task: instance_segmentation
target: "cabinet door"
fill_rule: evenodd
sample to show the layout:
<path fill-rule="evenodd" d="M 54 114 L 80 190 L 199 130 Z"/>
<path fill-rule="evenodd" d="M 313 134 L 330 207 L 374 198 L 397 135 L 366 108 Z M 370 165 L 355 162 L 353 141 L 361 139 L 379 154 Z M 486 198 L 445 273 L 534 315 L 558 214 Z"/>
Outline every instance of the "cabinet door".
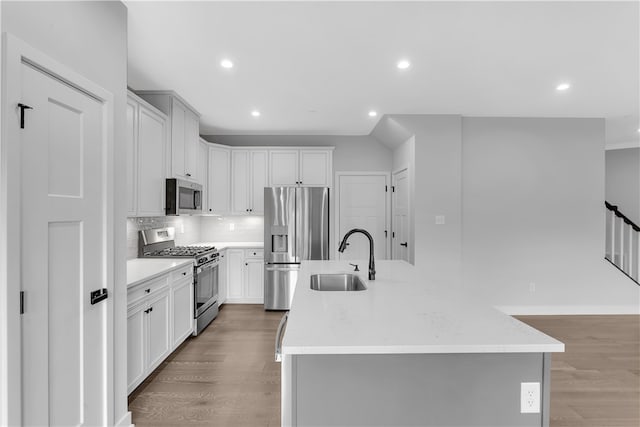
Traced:
<path fill-rule="evenodd" d="M 263 214 L 264 210 L 264 189 L 268 184 L 268 164 L 267 151 L 251 151 L 251 202 L 249 208 L 251 214 Z"/>
<path fill-rule="evenodd" d="M 171 297 L 173 312 L 173 336 L 172 349 L 174 349 L 182 343 L 186 338 L 192 334 L 193 330 L 194 305 L 193 300 L 193 282 L 192 277 L 173 284 L 172 289 L 172 299 Z"/>
<path fill-rule="evenodd" d="M 166 116 L 162 116 L 141 104 L 139 108 L 138 155 L 138 216 L 164 216 L 165 212 L 165 164 L 166 124 Z"/>
<path fill-rule="evenodd" d="M 230 150 L 216 147 L 209 147 L 209 153 L 208 196 L 208 211 L 219 214 L 225 214 L 231 212 L 231 197 L 230 154 Z"/>
<path fill-rule="evenodd" d="M 171 352 L 171 335 L 169 294 L 169 290 L 165 290 L 150 301 L 147 315 L 148 347 L 148 367 L 149 371 L 155 369 L 165 358 Z"/>
<path fill-rule="evenodd" d="M 231 152 L 232 172 L 232 192 L 231 196 L 232 206 L 232 211 L 235 213 L 244 214 L 249 212 L 249 156 L 250 152 L 247 150 L 234 150 Z"/>
<path fill-rule="evenodd" d="M 269 164 L 270 176 L 269 183 L 271 187 L 282 186 L 296 186 L 299 180 L 298 175 L 298 164 L 299 154 L 298 150 L 275 150 L 269 152 Z"/>
<path fill-rule="evenodd" d="M 244 298 L 245 294 L 244 287 L 244 251 L 241 249 L 227 249 L 227 275 L 228 281 L 227 286 L 228 292 L 227 296 L 229 300 L 238 300 Z"/>
<path fill-rule="evenodd" d="M 197 160 L 198 164 L 198 172 L 197 170 L 198 181 L 202 186 L 202 209 L 203 213 L 208 212 L 208 164 L 209 150 L 208 143 L 204 142 L 204 140 L 200 140 L 198 144 L 198 156 Z"/>
<path fill-rule="evenodd" d="M 171 169 L 173 177 L 177 177 L 186 178 L 185 173 L 185 117 L 186 109 L 180 102 L 173 98 L 172 102 L 171 125 Z"/>
<path fill-rule="evenodd" d="M 263 279 L 264 271 L 264 263 L 262 259 L 245 259 L 246 275 L 246 296 L 249 301 L 247 302 L 256 303 L 263 303 L 264 285 Z"/>
<path fill-rule="evenodd" d="M 137 127 L 137 117 L 138 103 L 134 100 L 128 97 L 126 109 L 126 159 L 127 213 L 127 217 L 134 217 L 137 213 Z"/>
<path fill-rule="evenodd" d="M 184 149 L 185 147 L 184 162 L 184 176 L 189 180 L 200 182 L 200 178 L 198 175 L 198 161 L 197 161 L 199 149 L 199 119 L 197 115 L 190 110 L 186 110 L 184 114 L 185 122 Z"/>
<path fill-rule="evenodd" d="M 221 305 L 225 303 L 227 298 L 228 290 L 228 264 L 227 251 L 225 250 L 220 251 L 219 266 L 218 274 L 219 274 L 218 304 Z"/>
<path fill-rule="evenodd" d="M 332 151 L 326 150 L 300 150 L 300 181 L 302 186 L 311 186 L 330 187 L 332 179 Z"/>
<path fill-rule="evenodd" d="M 131 393 L 143 380 L 146 373 L 146 349 L 145 322 L 147 314 L 145 312 L 146 304 L 140 304 L 129 309 L 127 315 L 127 385 L 128 393 Z"/>

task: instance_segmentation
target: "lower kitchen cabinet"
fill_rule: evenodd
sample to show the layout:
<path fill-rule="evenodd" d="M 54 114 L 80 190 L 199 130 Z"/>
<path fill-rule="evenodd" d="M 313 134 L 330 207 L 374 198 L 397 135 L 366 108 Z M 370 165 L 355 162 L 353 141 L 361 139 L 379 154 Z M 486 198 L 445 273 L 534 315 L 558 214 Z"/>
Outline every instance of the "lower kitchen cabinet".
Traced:
<path fill-rule="evenodd" d="M 127 336 L 127 389 L 130 394 L 160 363 L 187 338 L 193 333 L 193 278 L 191 265 L 187 265 L 175 271 L 131 287 L 128 291 Z"/>
<path fill-rule="evenodd" d="M 219 306 L 225 303 L 227 299 L 228 285 L 228 274 L 227 253 L 227 249 L 222 249 L 219 254 L 218 281 L 218 302 Z"/>
<path fill-rule="evenodd" d="M 264 266 L 263 249 L 226 249 L 227 289 L 227 296 L 226 303 L 264 304 L 263 291 L 264 287 L 263 272 Z"/>

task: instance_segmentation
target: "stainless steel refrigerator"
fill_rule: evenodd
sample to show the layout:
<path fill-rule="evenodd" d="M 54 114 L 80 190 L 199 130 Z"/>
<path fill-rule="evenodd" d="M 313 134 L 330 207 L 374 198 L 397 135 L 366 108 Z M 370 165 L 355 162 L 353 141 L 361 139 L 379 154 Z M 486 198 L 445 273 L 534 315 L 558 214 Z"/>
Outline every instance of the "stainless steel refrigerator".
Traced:
<path fill-rule="evenodd" d="M 329 188 L 311 187 L 272 187 L 264 189 L 264 255 L 265 259 L 264 290 L 264 302 L 265 310 L 289 310 L 301 261 L 308 260 L 329 260 Z"/>

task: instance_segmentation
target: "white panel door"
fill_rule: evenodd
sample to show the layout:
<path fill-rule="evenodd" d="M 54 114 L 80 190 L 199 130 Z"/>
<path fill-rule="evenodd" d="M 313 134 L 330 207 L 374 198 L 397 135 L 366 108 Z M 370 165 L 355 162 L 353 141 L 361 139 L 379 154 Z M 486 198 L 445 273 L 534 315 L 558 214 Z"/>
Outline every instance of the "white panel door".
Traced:
<path fill-rule="evenodd" d="M 131 393 L 136 386 L 142 381 L 146 371 L 146 339 L 145 328 L 146 312 L 145 314 L 146 305 L 140 304 L 128 309 L 127 320 L 127 383 L 128 393 Z"/>
<path fill-rule="evenodd" d="M 104 110 L 101 102 L 23 63 L 22 68 L 22 86 L 23 102 L 33 108 L 28 115 L 28 123 L 22 133 L 22 249 L 21 286 L 25 296 L 25 312 L 22 317 L 22 425 L 90 426 L 105 425 L 107 418 L 107 378 L 113 374 L 107 362 L 111 298 L 92 306 L 89 292 L 103 288 L 113 291 L 107 279 L 110 244 L 107 238 L 107 175 L 105 155 L 108 151 Z"/>
<path fill-rule="evenodd" d="M 227 285 L 228 292 L 227 296 L 230 301 L 244 298 L 245 294 L 244 289 L 244 251 L 241 249 L 227 249 L 227 269 L 228 287 Z"/>
<path fill-rule="evenodd" d="M 218 303 L 221 305 L 226 302 L 228 291 L 228 267 L 227 250 L 221 250 L 220 253 L 220 258 L 219 269 L 218 273 L 219 277 Z"/>
<path fill-rule="evenodd" d="M 409 192 L 408 171 L 405 169 L 393 175 L 393 184 L 394 190 L 392 194 L 392 214 L 393 218 L 392 225 L 392 249 L 393 259 L 404 260 L 410 262 L 409 251 L 409 247 L 412 243 L 410 238 L 409 221 Z"/>
<path fill-rule="evenodd" d="M 154 369 L 164 360 L 171 350 L 171 335 L 172 329 L 170 323 L 170 313 L 169 290 L 167 289 L 156 296 L 150 303 L 146 313 L 147 317 L 148 333 L 148 349 L 147 353 L 148 357 L 148 366 L 150 370 Z"/>
<path fill-rule="evenodd" d="M 232 190 L 231 196 L 232 208 L 233 213 L 249 213 L 249 151 L 245 150 L 234 150 L 231 152 Z"/>
<path fill-rule="evenodd" d="M 143 105 L 139 106 L 138 153 L 138 211 L 137 216 L 165 216 L 165 152 L 167 120 L 165 116 L 161 116 Z"/>
<path fill-rule="evenodd" d="M 137 215 L 137 153 L 138 149 L 137 144 L 137 138 L 138 124 L 137 120 L 138 104 L 136 101 L 128 97 L 127 99 L 126 112 L 126 171 L 127 203 L 127 217 L 133 217 Z"/>
<path fill-rule="evenodd" d="M 330 151 L 308 150 L 300 150 L 300 172 L 299 174 L 300 184 L 304 186 L 314 186 L 327 187 L 331 186 L 331 174 L 332 162 L 331 160 L 332 152 Z"/>
<path fill-rule="evenodd" d="M 203 213 L 208 212 L 208 172 L 209 150 L 208 143 L 201 139 L 198 144 L 198 156 L 197 160 L 198 164 L 198 172 L 197 170 L 198 181 L 202 186 L 202 207 Z"/>
<path fill-rule="evenodd" d="M 270 186 L 274 187 L 281 186 L 294 186 L 298 184 L 299 178 L 298 168 L 299 152 L 298 150 L 274 150 L 269 152 L 270 178 Z"/>
<path fill-rule="evenodd" d="M 263 214 L 264 210 L 264 189 L 268 184 L 268 166 L 267 151 L 251 151 L 251 196 L 250 213 L 255 214 Z"/>
<path fill-rule="evenodd" d="M 231 212 L 231 199 L 230 150 L 216 147 L 209 147 L 208 184 L 208 211 L 217 214 L 225 214 Z"/>
<path fill-rule="evenodd" d="M 375 259 L 387 259 L 387 237 L 385 231 L 387 227 L 387 193 L 386 188 L 388 184 L 386 175 L 342 175 L 338 177 L 339 193 L 338 207 L 339 211 L 338 220 L 339 240 L 350 230 L 356 228 L 364 229 L 370 233 L 374 239 Z M 369 241 L 362 233 L 355 233 L 349 239 L 347 248 L 343 253 L 339 253 L 339 259 L 348 260 L 367 260 L 369 255 Z"/>
<path fill-rule="evenodd" d="M 191 277 L 176 284 L 172 284 L 172 299 L 171 297 L 173 312 L 173 339 L 172 348 L 175 348 L 183 342 L 193 332 L 193 316 L 194 312 L 193 291 L 193 278 Z"/>

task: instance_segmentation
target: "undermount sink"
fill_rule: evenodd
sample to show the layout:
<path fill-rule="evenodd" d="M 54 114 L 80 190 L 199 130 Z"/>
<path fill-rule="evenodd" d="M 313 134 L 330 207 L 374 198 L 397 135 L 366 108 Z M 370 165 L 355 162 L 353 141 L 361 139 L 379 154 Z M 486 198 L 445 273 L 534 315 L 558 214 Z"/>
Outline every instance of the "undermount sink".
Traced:
<path fill-rule="evenodd" d="M 311 275 L 310 288 L 317 291 L 362 291 L 367 289 L 365 285 L 358 275 L 351 274 L 316 274 Z"/>

